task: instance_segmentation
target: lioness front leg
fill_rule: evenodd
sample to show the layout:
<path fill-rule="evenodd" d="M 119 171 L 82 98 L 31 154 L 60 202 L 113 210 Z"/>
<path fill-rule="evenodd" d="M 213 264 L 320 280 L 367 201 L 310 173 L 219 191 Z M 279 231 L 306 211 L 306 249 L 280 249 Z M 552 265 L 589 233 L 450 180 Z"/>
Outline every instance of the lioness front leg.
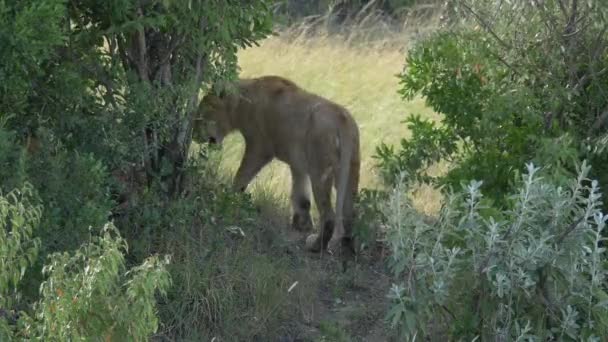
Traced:
<path fill-rule="evenodd" d="M 240 165 L 235 176 L 233 184 L 233 189 L 236 191 L 244 192 L 249 184 L 261 169 L 272 160 L 272 155 L 268 153 L 264 153 L 263 149 L 256 148 L 250 145 L 246 145 L 245 151 Z"/>

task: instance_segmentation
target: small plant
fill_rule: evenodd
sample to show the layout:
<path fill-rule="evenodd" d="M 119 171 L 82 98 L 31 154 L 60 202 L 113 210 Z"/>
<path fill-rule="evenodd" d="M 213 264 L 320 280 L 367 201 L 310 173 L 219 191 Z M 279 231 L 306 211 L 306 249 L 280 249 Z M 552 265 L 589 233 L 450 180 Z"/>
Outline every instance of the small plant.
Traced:
<path fill-rule="evenodd" d="M 386 240 L 391 249 L 390 268 L 399 281 L 390 290 L 391 306 L 387 317 L 395 331 L 402 337 L 421 339 L 430 336 L 442 336 L 452 340 L 580 340 L 599 341 L 601 336 L 608 336 L 608 305 L 605 281 L 608 274 L 603 236 L 608 218 L 601 211 L 601 195 L 597 181 L 588 179 L 589 166 L 584 162 L 575 177 L 566 188 L 545 181 L 540 169 L 529 163 L 514 192 L 508 196 L 508 208 L 500 210 L 490 207 L 480 191 L 482 181 L 473 181 L 463 185 L 463 191 L 449 193 L 437 221 L 429 224 L 414 210 L 407 196 L 407 184 L 401 179 L 391 192 L 385 208 L 387 236 Z"/>
<path fill-rule="evenodd" d="M 357 216 L 354 222 L 353 235 L 357 244 L 357 248 L 359 251 L 374 247 L 379 236 L 379 224 L 381 223 L 382 205 L 387 196 L 386 192 L 381 190 L 369 189 L 364 188 L 359 192 L 355 206 L 355 211 Z"/>
<path fill-rule="evenodd" d="M 327 342 L 331 341 L 340 342 L 350 341 L 349 335 L 345 331 L 337 322 L 326 321 L 322 321 L 319 328 L 321 333 L 320 338 L 316 341 L 321 342 Z"/>
<path fill-rule="evenodd" d="M 105 224 L 99 237 L 92 237 L 91 241 L 73 253 L 56 253 L 51 255 L 43 270 L 47 278 L 40 287 L 41 300 L 34 305 L 35 313 L 33 317 L 24 317 L 24 335 L 45 340 L 58 340 L 89 339 L 102 337 L 108 340 L 127 336 L 134 340 L 144 340 L 157 330 L 158 322 L 156 311 L 156 292 L 164 294 L 170 285 L 170 277 L 165 268 L 169 263 L 168 257 L 151 256 L 141 264 L 126 271 L 124 256 L 126 249 L 126 242 L 121 238 L 113 224 Z"/>
<path fill-rule="evenodd" d="M 32 204 L 36 199 L 32 187 L 26 183 L 21 190 L 14 190 L 5 195 L 0 195 L 0 270 L 0 339 L 5 340 L 21 339 L 50 340 L 74 340 L 100 338 L 111 340 L 117 336 L 140 340 L 146 339 L 157 330 L 158 320 L 156 314 L 156 292 L 164 293 L 170 285 L 170 278 L 165 268 L 169 259 L 155 256 L 149 257 L 140 265 L 126 271 L 124 257 L 127 245 L 111 222 L 105 225 L 100 236 L 93 236 L 74 253 L 52 253 L 43 269 L 45 279 L 40 288 L 39 299 L 32 305 L 23 302 L 20 290 L 20 283 L 26 271 L 32 267 L 39 250 L 39 240 L 33 236 L 40 222 L 41 211 L 39 206 Z"/>
<path fill-rule="evenodd" d="M 17 307 L 20 303 L 19 285 L 24 276 L 25 272 L 34 262 L 38 254 L 39 240 L 33 237 L 35 230 L 40 222 L 41 208 L 33 203 L 35 199 L 31 185 L 26 183 L 21 189 L 15 189 L 5 194 L 0 193 L 0 340 L 7 340 L 11 333 L 11 328 L 9 324 L 15 325 L 18 318 Z"/>

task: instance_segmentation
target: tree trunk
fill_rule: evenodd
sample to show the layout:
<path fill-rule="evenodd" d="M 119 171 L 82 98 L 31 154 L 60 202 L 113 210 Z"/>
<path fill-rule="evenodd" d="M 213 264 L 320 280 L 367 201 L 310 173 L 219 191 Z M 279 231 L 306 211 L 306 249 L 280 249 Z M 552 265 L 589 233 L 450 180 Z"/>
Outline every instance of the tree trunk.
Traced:
<path fill-rule="evenodd" d="M 152 182 L 159 181 L 168 198 L 174 198 L 183 192 L 184 188 L 185 167 L 191 142 L 191 135 L 193 114 L 197 106 L 198 94 L 204 74 L 205 56 L 200 52 L 192 64 L 195 71 L 192 80 L 193 87 L 190 94 L 175 94 L 171 108 L 166 108 L 168 116 L 175 117 L 170 128 L 171 134 L 170 138 L 162 142 L 160 137 L 159 128 L 149 124 L 143 133 L 144 149 L 143 162 L 149 186 Z M 150 85 L 152 90 L 161 93 L 164 88 L 173 86 L 172 70 L 176 61 L 172 57 L 183 38 L 176 34 L 164 33 L 156 31 L 140 29 L 132 35 L 127 43 L 122 46 L 123 65 L 127 69 L 134 70 L 139 77 L 139 81 Z M 169 165 L 169 173 L 161 174 L 163 165 Z M 183 97 L 188 99 L 185 108 L 179 106 Z M 201 19 L 200 30 L 204 30 L 204 23 Z M 141 9 L 137 9 L 137 15 L 143 16 Z"/>
<path fill-rule="evenodd" d="M 186 182 L 185 178 L 186 174 L 184 168 L 186 164 L 189 150 L 191 143 L 191 138 L 193 115 L 197 107 L 198 97 L 198 91 L 202 82 L 204 57 L 201 53 L 197 58 L 195 70 L 196 70 L 194 80 L 195 88 L 190 96 L 186 110 L 186 116 L 177 121 L 178 123 L 175 128 L 175 132 L 172 141 L 168 146 L 169 154 L 173 172 L 169 180 L 169 196 L 175 197 L 182 193 Z"/>

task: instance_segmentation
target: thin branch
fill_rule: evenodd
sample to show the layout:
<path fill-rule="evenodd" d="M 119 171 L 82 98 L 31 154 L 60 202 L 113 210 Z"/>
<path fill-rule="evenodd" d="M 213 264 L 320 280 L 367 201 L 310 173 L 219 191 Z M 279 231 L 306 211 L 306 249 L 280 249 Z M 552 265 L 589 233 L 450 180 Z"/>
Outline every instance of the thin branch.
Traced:
<path fill-rule="evenodd" d="M 116 39 L 116 43 L 118 47 L 118 51 L 121 62 L 124 69 L 126 71 L 130 69 L 134 66 L 135 66 L 135 63 L 131 58 L 127 52 L 128 52 L 128 48 L 125 44 L 125 43 L 121 37 L 117 36 Z"/>
<path fill-rule="evenodd" d="M 146 39 L 145 32 L 144 28 L 140 28 L 135 35 L 134 39 L 137 47 L 137 64 L 139 74 L 141 79 L 146 82 L 149 82 L 148 70 L 146 62 Z M 143 12 L 141 7 L 138 7 L 136 12 L 138 17 L 141 18 L 143 17 Z"/>
<path fill-rule="evenodd" d="M 460 2 L 465 9 L 475 17 L 475 18 L 485 29 L 491 35 L 504 47 L 508 49 L 511 49 L 511 45 L 507 43 L 496 34 L 488 23 L 477 13 L 465 2 L 467 1 L 462 0 Z"/>
<path fill-rule="evenodd" d="M 490 51 L 490 54 L 494 57 L 496 58 L 504 65 L 515 74 L 519 76 L 521 76 L 521 73 L 512 65 L 508 62 L 501 56 L 497 53 Z"/>
<path fill-rule="evenodd" d="M 175 35 L 170 39 L 169 46 L 161 55 L 159 58 L 158 62 L 154 64 L 152 69 L 156 69 L 157 67 L 162 65 L 168 62 L 169 61 L 171 56 L 178 47 L 182 45 L 185 41 L 185 39 L 183 35 Z"/>
<path fill-rule="evenodd" d="M 608 107 L 606 107 L 602 113 L 596 120 L 592 126 L 589 132 L 589 134 L 590 134 L 595 132 L 604 126 L 608 120 Z"/>
<path fill-rule="evenodd" d="M 573 88 L 573 92 L 576 93 L 588 85 L 593 78 L 597 78 L 607 72 L 608 72 L 608 67 L 607 67 L 598 72 L 594 73 L 587 73 L 581 77 L 577 83 Z"/>
<path fill-rule="evenodd" d="M 115 108 L 119 108 L 115 99 L 114 83 L 109 73 L 102 67 L 98 64 L 94 64 L 93 66 L 87 64 L 82 61 L 83 55 L 81 54 L 76 55 L 72 47 L 73 42 L 71 34 L 68 37 L 68 42 L 67 46 L 58 49 L 58 54 L 61 58 L 72 62 L 82 72 L 89 75 L 93 79 L 95 80 L 97 84 L 103 85 L 106 89 L 106 94 L 102 97 Z M 72 23 L 68 15 L 66 22 L 66 28 L 69 32 Z M 74 10 L 77 11 L 77 9 L 74 5 Z M 112 48 L 112 45 L 108 45 Z"/>
<path fill-rule="evenodd" d="M 605 23 L 605 24 L 601 31 L 599 32 L 594 45 L 597 47 L 595 52 L 593 55 L 593 60 L 598 60 L 599 58 L 601 53 L 607 48 L 606 43 L 605 37 L 606 33 L 608 30 L 608 23 Z"/>
<path fill-rule="evenodd" d="M 142 138 L 144 153 L 144 155 L 142 156 L 144 168 L 147 176 L 149 182 L 151 176 L 153 175 L 153 168 L 151 159 L 149 158 L 150 154 L 149 138 L 148 133 L 146 129 L 142 129 Z"/>
<path fill-rule="evenodd" d="M 183 146 L 190 128 L 195 106 L 198 98 L 198 92 L 199 86 L 202 81 L 203 71 L 203 54 L 201 53 L 197 56 L 196 65 L 195 79 L 196 91 L 192 95 L 189 102 L 188 101 L 187 112 L 188 120 L 183 120 L 180 129 L 178 130 L 177 141 L 179 146 Z"/>
<path fill-rule="evenodd" d="M 578 12 L 578 0 L 572 0 L 570 15 L 569 15 L 567 24 L 565 30 L 564 34 L 567 35 L 571 34 L 576 31 L 576 27 Z"/>
<path fill-rule="evenodd" d="M 557 306 L 551 298 L 550 292 L 548 290 L 546 284 L 546 280 L 547 276 L 546 271 L 547 264 L 537 270 L 539 278 L 538 285 L 536 289 L 537 294 L 543 303 L 551 312 L 553 315 L 557 312 L 556 308 Z"/>
<path fill-rule="evenodd" d="M 584 216 L 575 221 L 569 225 L 567 229 L 556 239 L 556 244 L 561 244 L 569 234 L 573 232 L 584 219 Z"/>
<path fill-rule="evenodd" d="M 440 306 L 451 318 L 454 322 L 456 321 L 456 317 L 454 313 L 451 311 L 449 309 L 446 305 L 440 305 Z"/>
<path fill-rule="evenodd" d="M 536 6 L 541 12 L 541 14 L 545 20 L 543 20 L 543 24 L 546 26 L 550 33 L 555 31 L 557 26 L 558 26 L 557 20 L 547 11 L 546 6 L 544 6 L 544 2 L 539 2 L 539 0 L 533 0 Z"/>
<path fill-rule="evenodd" d="M 559 0 L 558 3 L 564 17 L 567 18 L 568 16 L 568 12 L 565 5 L 564 0 Z"/>
<path fill-rule="evenodd" d="M 96 79 L 97 83 L 104 86 L 106 90 L 106 94 L 104 97 L 115 109 L 119 108 L 117 103 L 115 99 L 114 83 L 108 73 L 104 69 L 97 66 L 91 67 L 85 64 L 80 64 L 80 68 Z"/>

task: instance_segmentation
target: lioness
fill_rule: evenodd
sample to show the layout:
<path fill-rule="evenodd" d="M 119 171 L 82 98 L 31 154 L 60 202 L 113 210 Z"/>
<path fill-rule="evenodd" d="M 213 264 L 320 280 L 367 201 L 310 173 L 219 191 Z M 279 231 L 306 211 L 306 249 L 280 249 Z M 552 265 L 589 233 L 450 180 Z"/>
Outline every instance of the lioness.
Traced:
<path fill-rule="evenodd" d="M 344 107 L 301 88 L 291 81 L 277 76 L 265 76 L 257 78 L 238 80 L 231 91 L 221 91 L 218 96 L 211 92 L 200 101 L 193 127 L 193 139 L 200 143 L 221 144 L 225 136 L 234 131 L 239 131 L 245 139 L 245 152 L 233 182 L 234 190 L 244 191 L 259 171 L 275 157 L 289 165 L 292 177 L 292 203 L 293 209 L 292 228 L 304 231 L 312 228 L 310 195 L 307 186 L 311 183 L 315 201 L 320 214 L 320 234 L 311 234 L 306 241 L 306 249 L 317 253 L 327 248 L 346 247 L 348 252 L 353 252 L 352 238 L 353 202 L 358 190 L 360 162 L 359 129 L 351 114 Z M 332 186 L 336 186 L 337 194 L 335 214 L 330 201 Z"/>

